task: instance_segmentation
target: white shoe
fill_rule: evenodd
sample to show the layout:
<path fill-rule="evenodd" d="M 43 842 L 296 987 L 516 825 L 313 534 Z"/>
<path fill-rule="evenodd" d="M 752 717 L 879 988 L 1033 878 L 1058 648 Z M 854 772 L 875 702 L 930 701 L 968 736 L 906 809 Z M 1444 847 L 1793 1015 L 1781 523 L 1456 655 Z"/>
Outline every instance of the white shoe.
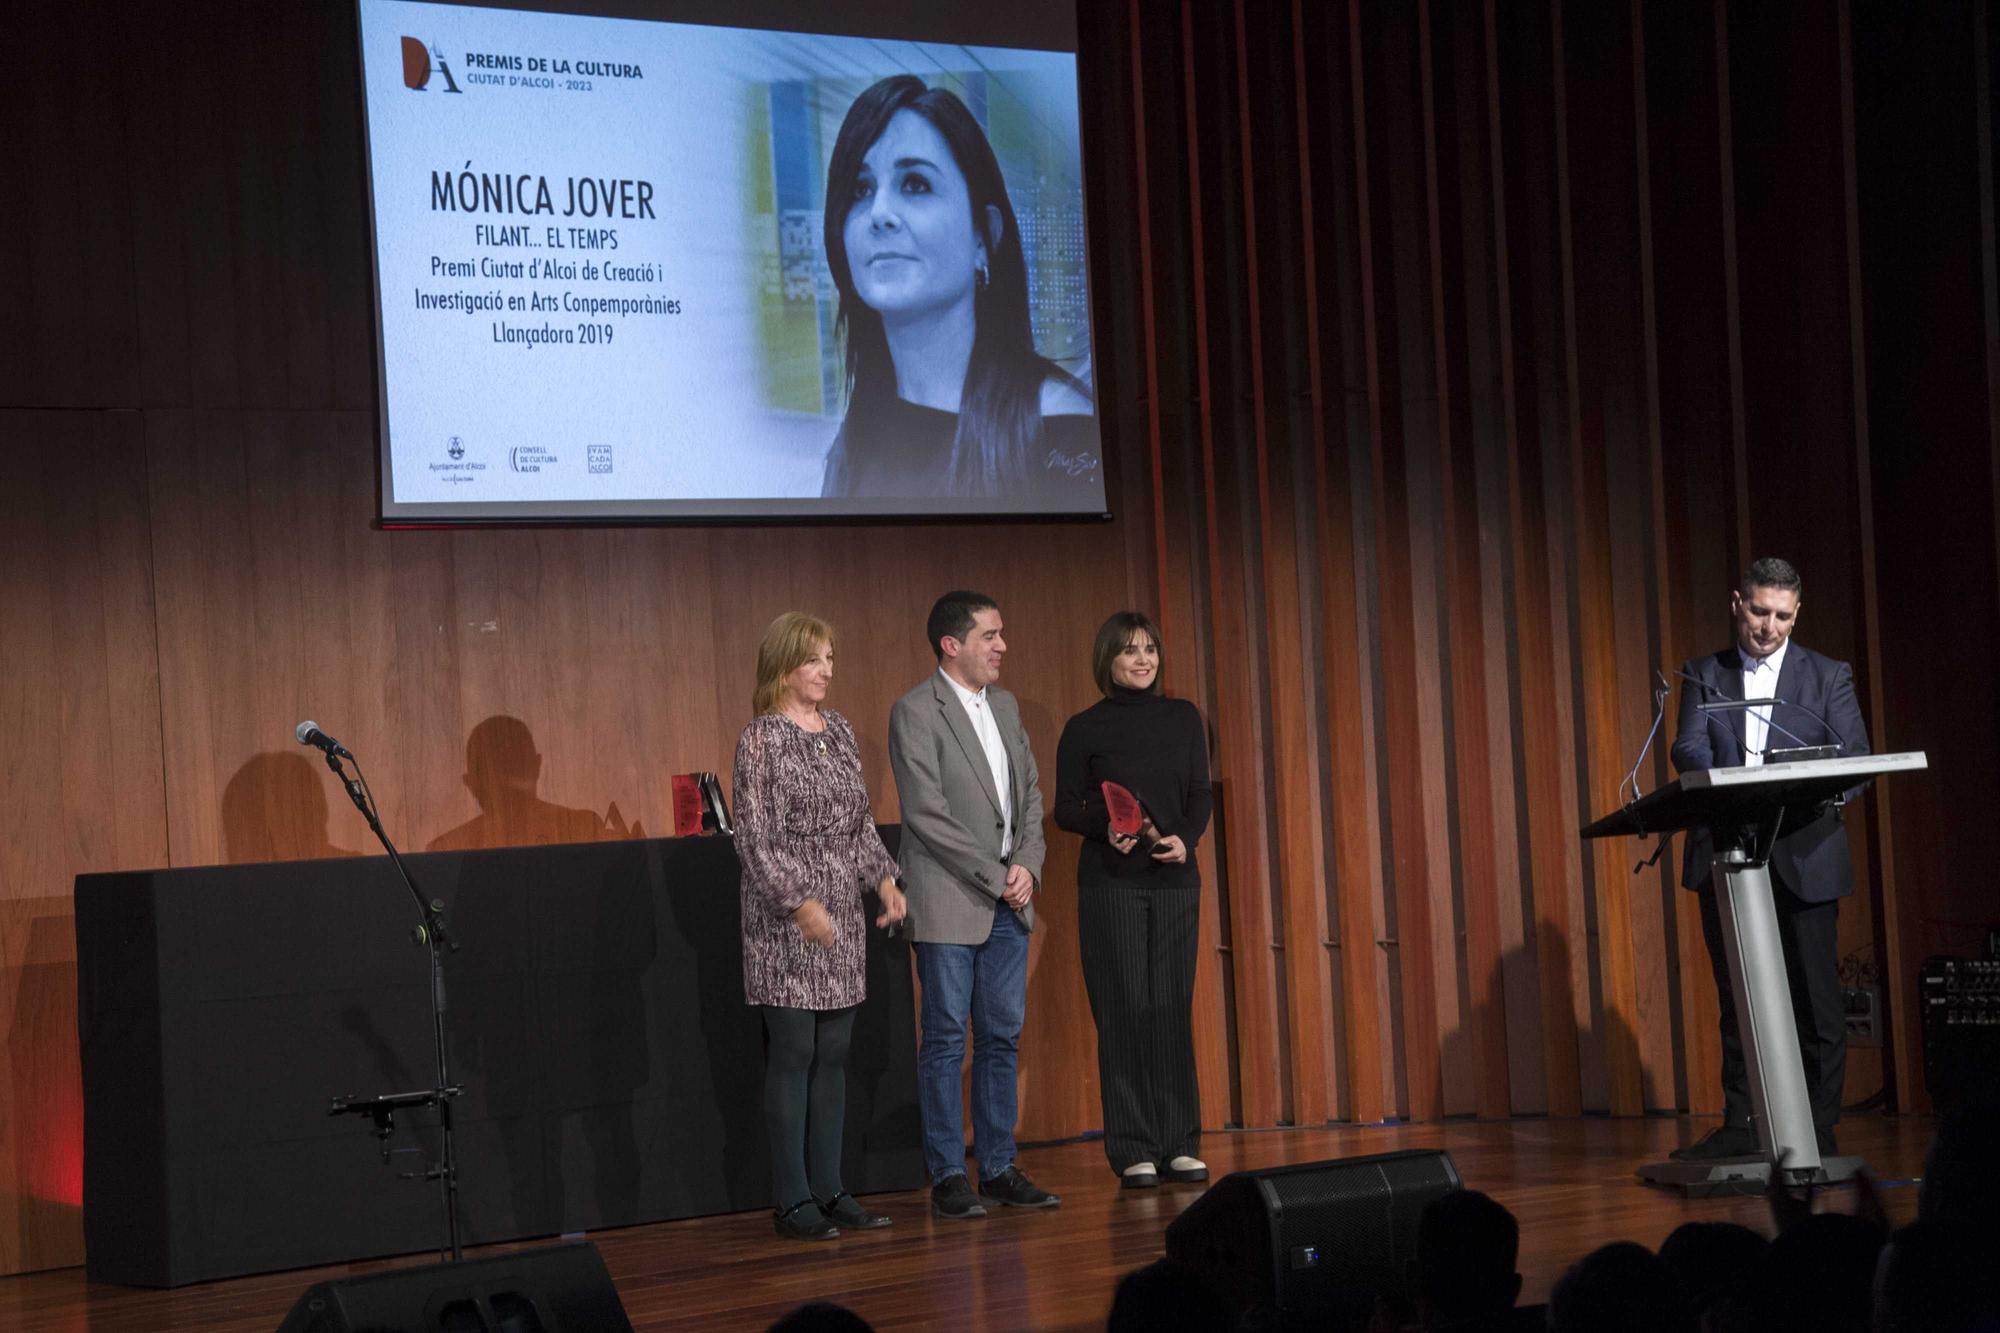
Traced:
<path fill-rule="evenodd" d="M 1167 1179 L 1179 1183 L 1195 1183 L 1205 1181 L 1209 1178 L 1208 1168 L 1204 1162 L 1191 1156 L 1181 1155 L 1171 1159 L 1164 1174 Z"/>
<path fill-rule="evenodd" d="M 1159 1183 L 1159 1177 L 1155 1164 L 1149 1161 L 1134 1164 L 1122 1172 L 1121 1187 L 1129 1189 L 1155 1188 Z"/>

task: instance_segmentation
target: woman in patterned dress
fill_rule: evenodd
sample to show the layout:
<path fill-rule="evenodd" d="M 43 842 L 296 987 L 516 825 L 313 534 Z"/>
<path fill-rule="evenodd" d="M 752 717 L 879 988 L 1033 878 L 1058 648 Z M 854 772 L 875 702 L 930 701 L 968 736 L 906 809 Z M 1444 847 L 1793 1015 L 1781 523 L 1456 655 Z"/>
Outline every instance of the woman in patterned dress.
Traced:
<path fill-rule="evenodd" d="M 833 674 L 833 634 L 825 622 L 794 611 L 774 620 L 760 643 L 753 718 L 738 737 L 733 780 L 737 851 L 740 863 L 745 1001 L 762 1009 L 767 1038 L 765 1110 L 771 1157 L 776 1231 L 797 1239 L 832 1239 L 841 1228 L 868 1229 L 888 1225 L 891 1219 L 865 1210 L 840 1184 L 846 1062 L 855 1012 L 865 995 L 863 892 L 872 887 L 880 902 L 877 926 L 891 926 L 906 915 L 895 862 L 882 843 L 872 820 L 855 734 L 845 717 L 822 706 Z"/>

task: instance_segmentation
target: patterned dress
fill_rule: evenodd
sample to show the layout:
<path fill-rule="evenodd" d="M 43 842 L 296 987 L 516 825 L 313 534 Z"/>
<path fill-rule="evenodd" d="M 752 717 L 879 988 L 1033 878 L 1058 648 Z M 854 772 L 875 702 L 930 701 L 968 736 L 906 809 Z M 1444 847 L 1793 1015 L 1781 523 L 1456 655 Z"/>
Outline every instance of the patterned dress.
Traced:
<path fill-rule="evenodd" d="M 733 794 L 736 848 L 741 866 L 741 906 L 745 995 L 747 1003 L 829 1011 L 859 1004 L 865 998 L 863 893 L 898 871 L 873 825 L 854 729 L 840 714 L 822 709 L 825 730 L 812 734 L 778 713 L 753 718 L 740 734 L 734 761 Z M 820 902 L 831 918 L 834 938 L 831 948 L 808 943 L 790 916 L 808 898 Z"/>

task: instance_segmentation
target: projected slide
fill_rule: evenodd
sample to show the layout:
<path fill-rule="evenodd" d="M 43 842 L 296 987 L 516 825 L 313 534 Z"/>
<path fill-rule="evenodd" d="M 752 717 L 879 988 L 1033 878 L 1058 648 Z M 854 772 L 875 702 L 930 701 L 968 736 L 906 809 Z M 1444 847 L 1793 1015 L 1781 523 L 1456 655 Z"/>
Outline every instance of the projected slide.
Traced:
<path fill-rule="evenodd" d="M 375 0 L 359 0 L 379 333 L 383 519 L 396 522 L 1103 513 L 1104 481 L 1092 361 L 1074 54 Z"/>

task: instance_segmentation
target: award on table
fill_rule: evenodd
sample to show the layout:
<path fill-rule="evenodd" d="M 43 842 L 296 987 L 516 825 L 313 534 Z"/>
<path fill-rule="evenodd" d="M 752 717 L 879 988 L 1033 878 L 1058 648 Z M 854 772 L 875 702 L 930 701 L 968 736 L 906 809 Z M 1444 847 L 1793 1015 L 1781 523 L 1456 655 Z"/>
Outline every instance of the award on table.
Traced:
<path fill-rule="evenodd" d="M 685 837 L 716 833 L 731 834 L 733 830 L 718 780 L 711 771 L 672 775 L 670 781 L 675 837 Z"/>
<path fill-rule="evenodd" d="M 1150 854 L 1160 841 L 1148 831 L 1149 823 L 1145 810 L 1136 796 L 1121 784 L 1106 780 L 1100 785 L 1109 813 L 1109 831 L 1112 837 L 1135 837 L 1138 841 L 1137 850 L 1144 854 Z"/>

